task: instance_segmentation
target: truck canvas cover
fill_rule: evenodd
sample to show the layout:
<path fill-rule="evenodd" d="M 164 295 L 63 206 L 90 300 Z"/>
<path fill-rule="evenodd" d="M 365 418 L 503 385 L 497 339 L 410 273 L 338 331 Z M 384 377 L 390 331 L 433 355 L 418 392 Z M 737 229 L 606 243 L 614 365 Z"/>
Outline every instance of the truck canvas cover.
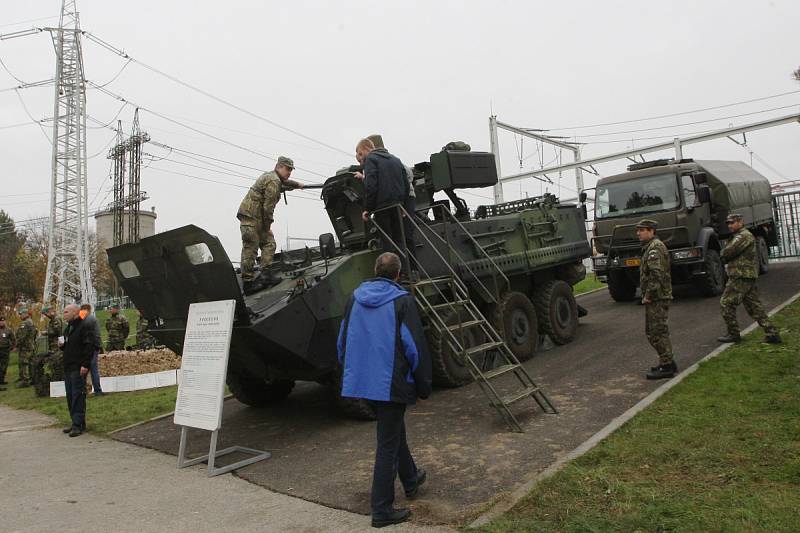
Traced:
<path fill-rule="evenodd" d="M 717 220 L 723 222 L 729 213 L 739 213 L 743 215 L 745 224 L 758 224 L 772 219 L 772 201 L 770 183 L 765 177 L 741 161 L 698 160 L 694 161 L 708 174 L 708 184 L 711 189 L 713 202 L 716 207 Z"/>

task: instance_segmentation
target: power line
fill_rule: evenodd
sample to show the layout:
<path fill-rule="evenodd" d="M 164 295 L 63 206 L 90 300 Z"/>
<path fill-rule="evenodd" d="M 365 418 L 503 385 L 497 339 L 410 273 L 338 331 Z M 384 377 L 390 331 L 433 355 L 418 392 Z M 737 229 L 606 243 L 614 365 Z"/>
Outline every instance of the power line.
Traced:
<path fill-rule="evenodd" d="M 734 106 L 757 102 L 789 95 L 800 93 L 800 90 L 786 92 L 767 96 L 746 100 L 715 106 L 705 108 L 701 108 L 687 111 L 654 116 L 622 121 L 602 123 L 587 125 L 574 126 L 555 128 L 551 128 L 545 131 L 585 129 L 596 127 L 620 125 L 647 121 L 686 115 L 696 113 L 721 109 Z"/>
<path fill-rule="evenodd" d="M 599 133 L 595 134 L 579 135 L 573 137 L 576 139 L 582 139 L 634 133 L 662 130 L 678 127 L 696 125 L 709 123 L 755 115 L 770 112 L 799 107 L 800 103 L 796 103 L 789 105 L 783 106 L 740 114 L 698 121 L 647 128 L 623 131 Z"/>
<path fill-rule="evenodd" d="M 15 94 L 16 94 L 25 112 L 33 123 L 37 124 L 42 132 L 43 136 L 47 139 L 48 143 L 52 145 L 52 141 L 50 137 L 46 132 L 40 121 L 38 121 L 33 117 L 25 103 L 21 95 L 18 90 L 15 90 Z"/>
<path fill-rule="evenodd" d="M 18 25 L 46 20 L 57 19 L 60 17 L 56 16 L 49 16 L 47 17 L 43 17 L 32 19 L 11 23 L 0 24 L 0 28 L 2 27 L 6 27 Z"/>
<path fill-rule="evenodd" d="M 282 125 L 268 118 L 257 114 L 197 87 L 162 71 L 128 55 L 128 54 L 88 32 L 83 31 L 83 34 L 90 40 L 96 43 L 106 49 L 124 58 L 135 62 L 141 66 L 178 84 L 207 97 L 217 102 L 236 110 L 283 130 L 320 145 L 348 156 L 353 155 L 349 152 L 338 148 L 288 127 Z"/>

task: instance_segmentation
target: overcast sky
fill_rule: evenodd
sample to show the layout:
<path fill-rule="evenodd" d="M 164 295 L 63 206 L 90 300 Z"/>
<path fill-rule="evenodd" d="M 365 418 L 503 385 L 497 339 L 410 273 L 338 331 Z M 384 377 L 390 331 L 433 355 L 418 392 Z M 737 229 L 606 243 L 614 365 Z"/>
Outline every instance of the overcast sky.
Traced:
<path fill-rule="evenodd" d="M 449 140 L 467 140 L 475 150 L 489 150 L 488 118 L 492 110 L 501 121 L 523 127 L 552 129 L 585 142 L 584 158 L 664 141 L 674 136 L 727 127 L 800 112 L 800 92 L 721 109 L 655 120 L 589 128 L 579 126 L 625 121 L 722 105 L 800 90 L 790 73 L 800 65 L 800 2 L 789 0 L 631 2 L 615 1 L 371 2 L 155 1 L 78 0 L 83 29 L 122 49 L 136 59 L 265 118 L 344 152 L 337 151 L 232 109 L 159 76 L 133 62 L 115 79 L 126 60 L 84 39 L 85 77 L 113 92 L 176 123 L 142 110 L 139 122 L 155 142 L 245 166 L 237 167 L 149 145 L 140 185 L 150 196 L 142 208 L 156 207 L 158 232 L 194 223 L 219 236 L 234 261 L 240 254 L 237 205 L 259 172 L 246 168 L 271 169 L 278 154 L 292 157 L 299 168 L 292 177 L 316 183 L 356 160 L 350 155 L 359 137 L 381 132 L 389 149 L 409 164 L 425 160 Z M 10 127 L 30 120 L 19 97 L 36 120 L 53 116 L 53 88 L 0 91 L 0 206 L 19 221 L 48 214 L 51 147 L 37 125 Z M 792 124 L 747 135 L 754 167 L 774 182 L 800 178 L 800 125 Z M 23 38 L 0 41 L 0 58 L 12 74 L 26 82 L 52 78 L 56 61 L 48 33 Z M 275 235 L 281 248 L 288 236 L 313 237 L 332 230 L 316 193 L 307 192 L 276 208 Z M 90 206 L 95 211 L 111 200 L 107 149 L 116 134 L 91 121 L 88 137 Z M 61 0 L 3 1 L 0 33 L 56 24 Z M 521 171 L 555 163 L 560 154 L 548 146 L 541 154 L 534 143 L 500 133 L 502 174 Z M 129 132 L 134 109 L 95 89 L 87 94 L 89 115 L 102 124 L 115 124 L 116 113 Z M 685 148 L 684 157 L 751 161 L 749 152 L 725 139 Z M 507 200 L 560 188 L 533 179 L 504 186 Z M 559 183 L 562 197 L 574 196 L 574 173 L 567 172 Z M 491 190 L 480 191 L 465 197 L 472 206 L 489 203 Z M 603 176 L 624 169 L 621 162 L 597 166 Z M 0 68 L 0 90 L 19 84 Z M 586 174 L 586 187 L 594 186 L 595 178 Z"/>

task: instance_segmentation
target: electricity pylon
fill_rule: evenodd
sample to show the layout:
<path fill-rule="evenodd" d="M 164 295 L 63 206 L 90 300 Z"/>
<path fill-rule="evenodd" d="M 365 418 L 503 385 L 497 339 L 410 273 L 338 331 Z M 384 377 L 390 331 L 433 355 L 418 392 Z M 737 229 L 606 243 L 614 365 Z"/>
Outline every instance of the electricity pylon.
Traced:
<path fill-rule="evenodd" d="M 82 56 L 80 23 L 75 0 L 63 0 L 59 28 L 47 28 L 52 37 L 56 55 L 55 97 L 52 144 L 51 207 L 49 225 L 48 259 L 43 302 L 55 302 L 60 309 L 66 303 L 77 302 L 94 304 L 94 291 L 91 282 L 88 225 L 88 202 L 86 142 L 86 88 Z"/>

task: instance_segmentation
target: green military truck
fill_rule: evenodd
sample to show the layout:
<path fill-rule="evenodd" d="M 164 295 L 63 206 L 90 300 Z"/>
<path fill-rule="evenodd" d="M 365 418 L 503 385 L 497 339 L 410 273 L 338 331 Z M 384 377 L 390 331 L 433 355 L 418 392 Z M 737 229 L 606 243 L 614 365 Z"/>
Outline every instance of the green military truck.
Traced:
<path fill-rule="evenodd" d="M 658 234 L 671 253 L 673 285 L 686 284 L 694 286 L 699 294 L 709 296 L 721 295 L 725 282 L 725 272 L 719 254 L 730 234 L 725 221 L 729 213 L 743 214 L 745 226 L 756 236 L 760 274 L 768 271 L 769 246 L 778 244 L 773 212 L 771 190 L 768 180 L 743 162 L 731 161 L 680 159 L 664 159 L 630 165 L 627 172 L 599 179 L 595 193 L 595 217 L 593 229 L 593 266 L 598 279 L 607 282 L 612 298 L 617 301 L 635 300 L 638 283 L 641 248 L 635 232 L 635 224 L 642 218 L 654 219 L 659 223 Z"/>

